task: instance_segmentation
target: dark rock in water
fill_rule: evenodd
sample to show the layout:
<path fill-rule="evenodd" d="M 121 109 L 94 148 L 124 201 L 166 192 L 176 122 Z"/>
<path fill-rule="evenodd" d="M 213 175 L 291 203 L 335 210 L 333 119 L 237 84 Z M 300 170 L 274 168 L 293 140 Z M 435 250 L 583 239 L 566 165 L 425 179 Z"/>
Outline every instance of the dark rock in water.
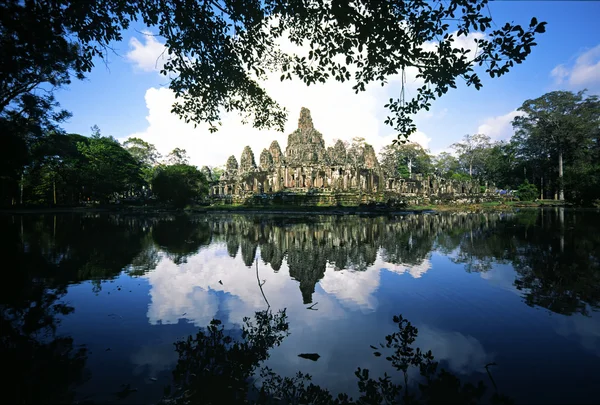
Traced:
<path fill-rule="evenodd" d="M 299 357 L 307 359 L 314 361 L 317 361 L 320 356 L 319 354 L 315 353 L 303 353 L 298 355 Z"/>

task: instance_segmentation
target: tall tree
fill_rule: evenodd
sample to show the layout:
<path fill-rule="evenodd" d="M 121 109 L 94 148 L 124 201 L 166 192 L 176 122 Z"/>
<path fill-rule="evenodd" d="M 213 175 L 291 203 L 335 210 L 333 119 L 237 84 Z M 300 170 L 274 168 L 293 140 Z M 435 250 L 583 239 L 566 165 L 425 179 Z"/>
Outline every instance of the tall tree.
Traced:
<path fill-rule="evenodd" d="M 139 138 L 133 137 L 127 139 L 123 144 L 123 146 L 141 165 L 150 167 L 156 165 L 161 157 L 160 153 L 157 151 L 155 146 Z"/>
<path fill-rule="evenodd" d="M 158 163 L 158 161 L 161 157 L 160 153 L 156 150 L 155 146 L 139 138 L 133 137 L 127 139 L 123 144 L 124 147 L 141 166 L 142 176 L 145 182 L 150 186 L 154 175 L 154 168 Z"/>
<path fill-rule="evenodd" d="M 77 147 L 86 160 L 85 180 L 87 195 L 101 202 L 107 202 L 114 198 L 137 190 L 143 183 L 140 164 L 123 148 L 117 140 L 111 137 L 101 137 L 97 138 L 91 138 L 86 142 L 79 142 Z"/>
<path fill-rule="evenodd" d="M 541 159 L 549 158 L 555 161 L 558 175 L 558 199 L 562 202 L 565 198 L 564 169 L 565 161 L 572 162 L 578 151 L 590 148 L 594 143 L 593 137 L 598 131 L 598 117 L 600 113 L 598 100 L 597 96 L 585 97 L 585 90 L 577 93 L 563 91 L 554 91 L 532 100 L 526 100 L 518 110 L 525 114 L 514 118 L 513 125 L 516 131 L 516 137 L 522 146 L 533 155 Z"/>
<path fill-rule="evenodd" d="M 408 175 L 412 175 L 413 171 L 417 173 L 428 174 L 432 171 L 432 167 L 431 158 L 425 149 L 420 145 L 416 143 L 403 143 L 405 144 L 396 143 L 396 144 L 385 146 L 380 153 L 380 158 L 381 164 L 387 174 L 391 176 L 399 176 L 405 167 L 408 172 Z"/>
<path fill-rule="evenodd" d="M 179 148 L 175 148 L 168 154 L 167 159 L 167 163 L 170 165 L 182 164 L 187 165 L 189 162 L 189 158 L 185 149 Z"/>
<path fill-rule="evenodd" d="M 26 169 L 24 179 L 24 202 L 35 204 L 78 204 L 85 182 L 86 172 L 88 168 L 85 158 L 81 153 L 78 147 L 79 142 L 88 142 L 88 138 L 75 134 L 64 135 L 55 133 L 40 139 L 32 148 L 32 160 Z"/>
<path fill-rule="evenodd" d="M 446 178 L 451 178 L 454 173 L 458 172 L 459 168 L 459 163 L 457 158 L 447 152 L 442 152 L 431 159 L 433 160 L 432 164 L 434 172 L 436 175 Z"/>
<path fill-rule="evenodd" d="M 364 152 L 366 144 L 364 137 L 354 137 L 351 144 L 347 148 L 347 162 L 355 166 L 358 166 L 364 164 Z"/>
<path fill-rule="evenodd" d="M 20 96 L 47 85 L 51 87 L 68 83 L 72 75 L 80 78 L 93 67 L 94 58 L 106 56 L 111 44 L 122 39 L 122 33 L 136 19 L 156 29 L 165 42 L 169 56 L 161 71 L 171 77 L 169 85 L 178 98 L 172 110 L 188 122 L 208 122 L 215 131 L 224 111 L 238 111 L 256 127 L 284 127 L 286 112 L 258 83 L 271 72 L 279 72 L 283 81 L 298 77 L 307 85 L 332 79 L 349 83 L 356 92 L 364 91 L 369 83 L 376 82 L 385 85 L 390 76 L 403 73 L 408 68 L 416 68 L 426 85 L 418 89 L 413 100 L 405 100 L 404 92 L 386 105 L 392 114 L 385 121 L 405 137 L 416 129 L 409 115 L 428 108 L 433 100 L 455 87 L 458 77 L 479 90 L 482 86 L 480 75 L 473 68 L 485 65 L 487 75 L 493 78 L 507 73 L 515 63 L 522 63 L 531 52 L 537 34 L 545 32 L 545 23 L 534 18 L 524 27 L 510 23 L 493 22 L 487 11 L 488 0 L 402 0 L 384 3 L 367 0 L 333 1 L 326 0 L 241 2 L 217 0 L 204 2 L 173 0 L 95 0 L 27 1 L 9 0 L 0 3 L 0 64 L 0 113 Z M 463 38 L 478 31 L 485 34 L 475 40 L 479 52 L 472 55 L 460 44 Z M 306 54 L 291 53 L 280 45 L 282 38 L 298 45 L 306 45 Z M 431 50 L 430 45 L 436 42 L 438 46 Z"/>
<path fill-rule="evenodd" d="M 503 188 L 508 188 L 521 183 L 514 180 L 518 178 L 516 172 L 516 160 L 514 144 L 502 141 L 493 143 L 489 147 L 484 149 L 481 157 L 482 161 L 479 169 L 481 179 L 492 183 Z"/>
<path fill-rule="evenodd" d="M 484 134 L 476 134 L 472 135 L 468 134 L 463 137 L 463 141 L 452 144 L 451 147 L 456 151 L 459 156 L 459 159 L 468 169 L 469 176 L 473 177 L 473 166 L 476 164 L 480 164 L 483 162 L 485 151 L 490 145 L 490 137 Z"/>

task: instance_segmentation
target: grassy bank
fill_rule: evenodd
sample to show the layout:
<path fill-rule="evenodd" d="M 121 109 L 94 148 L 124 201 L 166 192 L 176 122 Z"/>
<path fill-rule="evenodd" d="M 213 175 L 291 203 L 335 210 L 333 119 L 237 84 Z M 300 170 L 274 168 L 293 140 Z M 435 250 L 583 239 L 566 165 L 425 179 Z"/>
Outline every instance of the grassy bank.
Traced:
<path fill-rule="evenodd" d="M 141 206 L 117 205 L 77 207 L 20 207 L 0 209 L 0 214 L 34 214 L 57 213 L 98 213 L 105 212 L 135 214 L 185 213 L 226 213 L 231 212 L 248 213 L 329 214 L 333 215 L 358 214 L 416 213 L 425 212 L 449 212 L 458 211 L 462 212 L 495 211 L 511 211 L 517 208 L 566 207 L 571 207 L 571 204 L 550 200 L 541 201 L 522 201 L 488 202 L 476 204 L 426 205 L 418 205 L 402 207 L 371 206 L 367 205 L 355 206 L 303 206 L 281 205 L 259 206 L 237 205 L 214 205 L 210 206 L 196 205 L 183 208 L 175 208 L 164 205 Z"/>

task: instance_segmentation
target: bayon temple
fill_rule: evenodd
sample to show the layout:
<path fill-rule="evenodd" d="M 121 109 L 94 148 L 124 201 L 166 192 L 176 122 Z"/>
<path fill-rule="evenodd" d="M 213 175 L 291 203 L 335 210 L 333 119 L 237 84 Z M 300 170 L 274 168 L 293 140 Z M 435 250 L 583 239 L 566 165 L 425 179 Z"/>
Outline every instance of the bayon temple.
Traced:
<path fill-rule="evenodd" d="M 309 110 L 302 107 L 298 124 L 298 128 L 288 136 L 287 145 L 283 154 L 278 141 L 273 141 L 268 149 L 263 149 L 257 165 L 253 151 L 249 146 L 245 146 L 239 161 L 233 156 L 228 157 L 223 174 L 217 182 L 213 180 L 210 171 L 206 166 L 202 170 L 210 181 L 209 194 L 214 201 L 243 202 L 258 196 L 267 197 L 277 195 L 334 195 L 357 196 L 356 203 L 376 201 L 386 202 L 391 198 L 422 202 L 426 200 L 435 202 L 436 199 L 473 200 L 481 198 L 479 185 L 476 181 L 468 182 L 442 179 L 434 176 L 424 177 L 420 174 L 412 174 L 409 179 L 387 175 L 380 166 L 375 151 L 371 145 L 365 144 L 359 152 L 360 156 L 351 158 L 343 142 L 338 140 L 333 147 L 326 147 L 322 134 L 315 129 Z"/>

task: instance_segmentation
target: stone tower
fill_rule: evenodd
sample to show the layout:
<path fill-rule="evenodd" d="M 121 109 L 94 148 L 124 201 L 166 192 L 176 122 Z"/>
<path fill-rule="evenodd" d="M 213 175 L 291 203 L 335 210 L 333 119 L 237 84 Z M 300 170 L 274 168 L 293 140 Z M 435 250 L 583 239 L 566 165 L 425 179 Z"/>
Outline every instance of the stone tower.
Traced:
<path fill-rule="evenodd" d="M 326 152 L 324 140 L 322 134 L 315 129 L 312 120 L 309 109 L 303 107 L 300 113 L 300 117 L 298 121 L 298 129 L 288 136 L 288 142 L 285 155 L 286 164 L 292 166 L 297 166 L 323 164 L 326 162 Z"/>

